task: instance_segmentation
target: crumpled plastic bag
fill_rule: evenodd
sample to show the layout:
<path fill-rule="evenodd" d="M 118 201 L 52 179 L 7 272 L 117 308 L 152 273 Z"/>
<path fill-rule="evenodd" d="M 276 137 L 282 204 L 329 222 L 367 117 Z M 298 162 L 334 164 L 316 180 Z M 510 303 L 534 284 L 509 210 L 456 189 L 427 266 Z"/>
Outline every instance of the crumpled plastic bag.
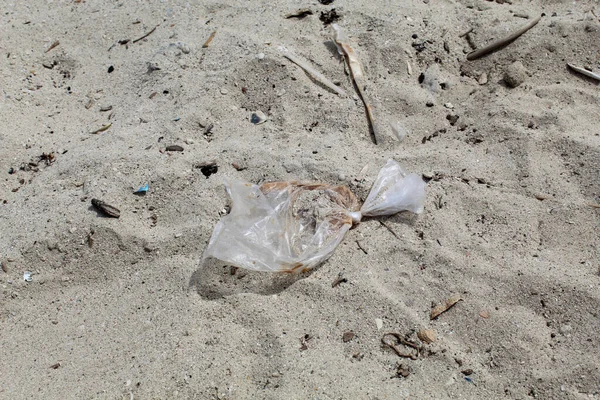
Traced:
<path fill-rule="evenodd" d="M 390 159 L 380 171 L 367 199 L 359 210 L 358 198 L 346 187 L 314 183 L 303 183 L 295 181 L 265 183 L 260 186 L 240 181 L 225 182 L 226 190 L 232 201 L 231 212 L 218 222 L 203 256 L 203 261 L 211 257 L 235 266 L 256 271 L 289 272 L 303 272 L 311 269 L 328 259 L 350 228 L 364 217 L 391 215 L 402 211 L 423 212 L 425 193 L 425 182 L 416 174 L 407 174 L 396 161 Z"/>

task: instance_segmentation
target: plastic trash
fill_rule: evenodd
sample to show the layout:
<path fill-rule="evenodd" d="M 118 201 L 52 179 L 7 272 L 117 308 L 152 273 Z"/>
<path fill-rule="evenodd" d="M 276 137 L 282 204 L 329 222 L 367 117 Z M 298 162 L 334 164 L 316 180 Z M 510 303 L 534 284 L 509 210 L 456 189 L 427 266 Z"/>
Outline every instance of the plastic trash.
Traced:
<path fill-rule="evenodd" d="M 226 190 L 232 201 L 231 212 L 217 223 L 202 259 L 214 258 L 235 266 L 256 271 L 289 272 L 303 272 L 311 269 L 328 259 L 350 228 L 364 217 L 390 215 L 403 211 L 423 212 L 425 193 L 425 182 L 416 174 L 407 174 L 396 161 L 390 159 L 380 171 L 367 199 L 360 209 L 357 197 L 346 187 L 316 183 L 286 182 L 266 183 L 260 186 L 242 181 L 225 182 Z"/>

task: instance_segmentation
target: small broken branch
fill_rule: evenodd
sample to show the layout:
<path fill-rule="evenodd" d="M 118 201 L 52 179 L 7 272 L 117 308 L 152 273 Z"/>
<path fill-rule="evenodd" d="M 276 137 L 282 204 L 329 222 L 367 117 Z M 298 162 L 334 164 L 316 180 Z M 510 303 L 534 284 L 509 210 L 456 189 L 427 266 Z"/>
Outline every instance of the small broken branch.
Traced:
<path fill-rule="evenodd" d="M 600 81 L 600 75 L 597 74 L 587 70 L 586 69 L 575 66 L 567 62 L 567 66 L 572 70 L 588 77 L 596 80 Z"/>
<path fill-rule="evenodd" d="M 159 24 L 147 33 L 142 36 L 139 38 L 132 41 L 132 43 L 135 43 L 144 39 L 150 35 L 161 25 Z"/>
<path fill-rule="evenodd" d="M 541 15 L 530 22 L 526 25 L 515 31 L 509 35 L 501 39 L 497 40 L 486 46 L 480 49 L 476 50 L 472 52 L 467 55 L 467 60 L 472 61 L 482 57 L 505 46 L 509 44 L 515 40 L 529 30 L 535 26 L 541 19 L 545 14 L 542 13 Z"/>
<path fill-rule="evenodd" d="M 334 31 L 333 40 L 338 50 L 339 54 L 343 56 L 350 70 L 353 82 L 364 105 L 370 126 L 374 143 L 377 144 L 378 140 L 378 135 L 373 113 L 373 109 L 370 103 L 366 97 L 363 90 L 365 86 L 365 81 L 363 69 L 354 51 L 349 44 L 349 39 L 337 24 L 331 24 Z"/>
<path fill-rule="evenodd" d="M 202 48 L 208 48 L 210 44 L 214 38 L 217 32 L 216 30 L 214 31 L 213 31 L 209 37 L 202 46 Z"/>
<path fill-rule="evenodd" d="M 47 53 L 56 47 L 61 43 L 57 40 L 58 41 L 53 42 L 45 52 L 46 53 Z"/>
<path fill-rule="evenodd" d="M 284 58 L 285 57 L 300 67 L 311 76 L 316 80 L 339 95 L 344 96 L 347 94 L 343 90 L 334 84 L 332 82 L 319 72 L 317 71 L 304 60 L 289 51 L 284 47 L 280 45 L 279 49 L 283 54 Z"/>

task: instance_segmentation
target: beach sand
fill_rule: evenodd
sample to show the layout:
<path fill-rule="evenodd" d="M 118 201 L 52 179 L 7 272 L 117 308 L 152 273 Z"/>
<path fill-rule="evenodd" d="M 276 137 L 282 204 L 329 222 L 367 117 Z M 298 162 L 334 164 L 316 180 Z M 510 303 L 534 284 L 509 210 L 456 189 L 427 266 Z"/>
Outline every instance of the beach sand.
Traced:
<path fill-rule="evenodd" d="M 65 1 L 5 2 L 0 19 L 0 258 L 6 270 L 0 273 L 0 399 L 499 399 L 600 399 L 600 95 L 598 82 L 567 69 L 567 63 L 600 71 L 600 8 L 595 2 L 541 1 L 336 1 L 330 3 L 256 0 L 224 3 L 213 1 Z M 200 262 L 214 226 L 226 212 L 225 178 L 258 182 L 300 179 L 347 186 L 364 201 L 379 170 L 390 157 L 427 180 L 425 212 L 367 219 L 350 231 L 330 259 L 312 272 L 297 276 L 248 272 Z M 380 145 L 372 143 L 364 108 L 320 15 L 333 9 L 365 69 L 368 94 L 381 130 Z M 424 346 L 417 359 L 401 358 L 380 340 L 390 331 L 417 342 L 416 331 L 433 328 L 438 340 Z M 519 28 L 544 12 L 540 23 L 507 47 L 478 60 L 466 61 L 467 53 Z M 277 50 L 282 44 L 349 93 L 343 98 L 319 84 Z M 120 219 L 104 217 L 91 206 L 92 197 L 121 209 Z M 433 321 L 430 310 L 456 293 L 463 299 Z M 249 121 L 252 112 L 263 111 L 269 120 L 257 126 Z M 388 126 L 397 122 L 408 134 L 400 142 Z M 302 19 L 284 17 L 302 7 L 314 12 Z M 201 165 L 215 161 L 219 170 L 206 177 Z M 150 190 L 143 197 L 132 193 L 148 182 Z M 331 287 L 341 272 L 347 281 Z M 170 145 L 182 146 L 183 151 L 164 151 Z M 208 48 L 202 45 L 216 31 Z M 409 376 L 398 374 L 399 363 Z"/>

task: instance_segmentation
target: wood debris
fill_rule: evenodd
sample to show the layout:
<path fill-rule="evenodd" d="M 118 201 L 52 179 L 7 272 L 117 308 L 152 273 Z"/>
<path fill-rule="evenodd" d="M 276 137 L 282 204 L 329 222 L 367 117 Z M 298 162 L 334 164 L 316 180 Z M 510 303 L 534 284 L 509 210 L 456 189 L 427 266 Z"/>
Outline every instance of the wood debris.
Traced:
<path fill-rule="evenodd" d="M 284 17 L 287 19 L 295 18 L 300 19 L 302 19 L 309 15 L 313 15 L 313 11 L 307 8 L 305 9 L 300 9 L 293 13 L 288 14 Z"/>
<path fill-rule="evenodd" d="M 331 287 L 334 288 L 340 284 L 343 283 L 347 282 L 347 278 L 344 277 L 344 273 L 343 272 L 339 272 L 338 277 L 332 282 Z"/>
<path fill-rule="evenodd" d="M 431 320 L 435 319 L 440 315 L 445 312 L 452 307 L 459 301 L 463 300 L 460 294 L 454 294 L 443 303 L 434 307 L 431 311 L 430 316 Z"/>
<path fill-rule="evenodd" d="M 597 74 L 587 70 L 588 69 L 578 67 L 573 65 L 567 62 L 567 66 L 572 70 L 590 78 L 600 81 L 600 75 Z"/>
<path fill-rule="evenodd" d="M 144 39 L 153 33 L 160 25 L 160 24 L 156 26 L 151 30 L 142 36 L 138 38 L 133 40 L 132 43 L 135 43 Z"/>
<path fill-rule="evenodd" d="M 284 47 L 280 45 L 279 49 L 285 57 L 300 67 L 311 76 L 316 80 L 339 95 L 344 96 L 346 95 L 345 91 L 344 91 L 333 83 L 323 75 L 312 67 L 308 62 L 295 55 L 288 50 Z"/>
<path fill-rule="evenodd" d="M 209 37 L 202 46 L 202 48 L 208 48 L 210 44 L 214 38 L 217 32 L 216 30 L 214 31 L 213 31 Z"/>
<path fill-rule="evenodd" d="M 529 30 L 535 26 L 541 19 L 545 14 L 541 14 L 541 15 L 530 22 L 526 25 L 520 28 L 509 35 L 505 37 L 495 41 L 484 47 L 476 50 L 472 52 L 467 55 L 467 60 L 472 61 L 482 57 L 505 46 L 509 44 L 515 40 Z"/>
<path fill-rule="evenodd" d="M 96 130 L 91 132 L 91 134 L 97 134 L 105 131 L 109 129 L 112 125 L 112 123 L 108 123 L 110 124 L 105 125 L 100 128 Z"/>
<path fill-rule="evenodd" d="M 120 210 L 115 207 L 108 204 L 101 200 L 95 198 L 91 200 L 92 205 L 98 210 L 109 217 L 118 218 L 120 217 Z"/>
<path fill-rule="evenodd" d="M 347 36 L 337 24 L 331 24 L 334 31 L 333 40 L 338 50 L 339 54 L 343 56 L 349 68 L 353 82 L 362 101 L 365 107 L 372 134 L 373 141 L 376 145 L 378 141 L 378 136 L 373 114 L 373 108 L 364 93 L 364 88 L 366 85 L 363 69 L 353 49 L 349 44 L 349 40 Z"/>
<path fill-rule="evenodd" d="M 45 52 L 46 53 L 47 53 L 59 45 L 60 45 L 60 43 L 57 39 L 57 41 L 53 42 Z"/>
<path fill-rule="evenodd" d="M 8 273 L 8 266 L 6 262 L 4 261 L 2 261 L 1 264 L 1 268 L 4 273 Z"/>
<path fill-rule="evenodd" d="M 384 334 L 381 340 L 383 345 L 391 348 L 395 351 L 398 356 L 411 359 L 416 360 L 420 354 L 422 348 L 416 343 L 406 339 L 398 333 L 392 332 Z M 416 352 L 406 353 L 399 348 L 397 344 L 401 344 L 405 346 L 416 350 Z"/>

